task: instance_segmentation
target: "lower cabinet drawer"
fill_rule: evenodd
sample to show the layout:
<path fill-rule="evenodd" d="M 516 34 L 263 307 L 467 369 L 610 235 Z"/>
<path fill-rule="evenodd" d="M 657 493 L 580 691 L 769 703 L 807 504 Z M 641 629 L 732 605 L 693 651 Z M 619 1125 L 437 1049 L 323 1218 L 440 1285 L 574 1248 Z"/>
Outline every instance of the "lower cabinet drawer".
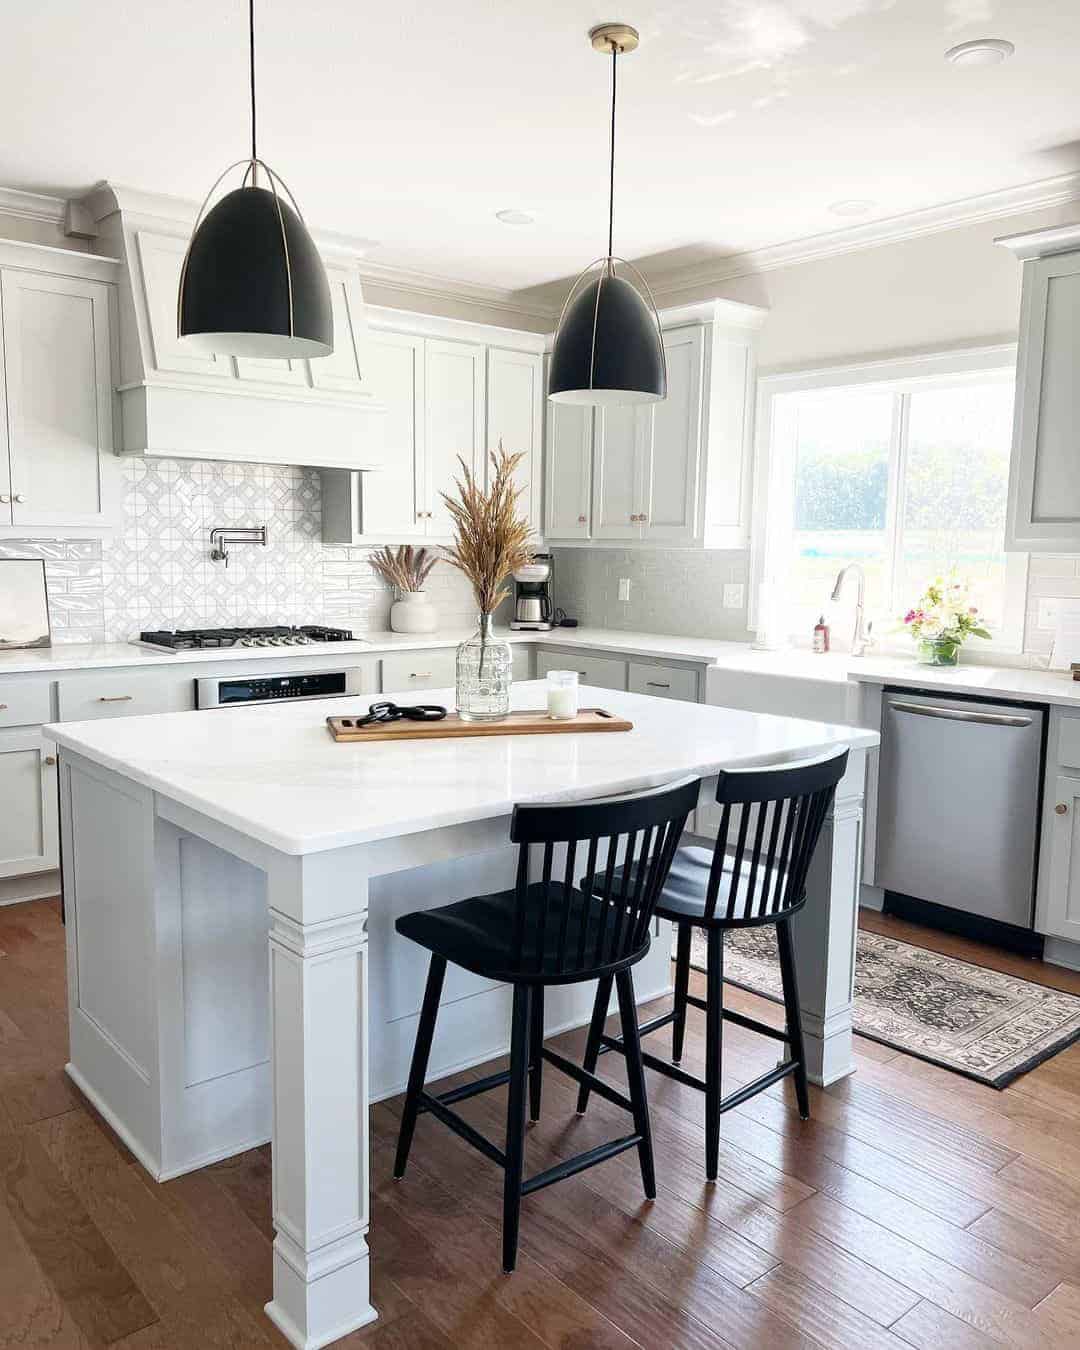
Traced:
<path fill-rule="evenodd" d="M 697 671 L 680 668 L 631 662 L 629 666 L 629 691 L 664 698 L 695 702 L 699 700 L 699 675 Z"/>
<path fill-rule="evenodd" d="M 0 727 L 14 727 L 41 724 L 51 721 L 51 681 L 46 677 L 32 677 L 21 679 L 11 679 L 0 681 Z"/>
<path fill-rule="evenodd" d="M 58 680 L 58 714 L 61 722 L 190 710 L 195 707 L 194 676 L 120 670 L 112 672 L 67 677 Z"/>
<path fill-rule="evenodd" d="M 542 651 L 537 654 L 537 678 L 544 678 L 551 669 L 577 671 L 581 683 L 597 687 L 621 690 L 627 689 L 627 668 L 625 660 L 595 656 L 572 650 Z"/>
<path fill-rule="evenodd" d="M 405 693 L 416 689 L 439 688 L 451 688 L 455 685 L 456 663 L 456 649 L 449 648 L 390 654 L 382 657 L 382 679 L 381 688 L 384 693 Z"/>

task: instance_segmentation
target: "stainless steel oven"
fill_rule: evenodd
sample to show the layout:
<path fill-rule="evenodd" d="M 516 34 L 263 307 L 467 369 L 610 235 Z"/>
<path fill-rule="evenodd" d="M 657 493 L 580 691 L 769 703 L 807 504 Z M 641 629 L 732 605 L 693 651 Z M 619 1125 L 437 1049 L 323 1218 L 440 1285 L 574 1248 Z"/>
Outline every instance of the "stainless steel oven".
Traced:
<path fill-rule="evenodd" d="M 338 667 L 326 670 L 269 674 L 262 671 L 201 678 L 196 679 L 196 705 L 198 709 L 356 695 L 365 693 L 365 670 L 355 667 Z"/>

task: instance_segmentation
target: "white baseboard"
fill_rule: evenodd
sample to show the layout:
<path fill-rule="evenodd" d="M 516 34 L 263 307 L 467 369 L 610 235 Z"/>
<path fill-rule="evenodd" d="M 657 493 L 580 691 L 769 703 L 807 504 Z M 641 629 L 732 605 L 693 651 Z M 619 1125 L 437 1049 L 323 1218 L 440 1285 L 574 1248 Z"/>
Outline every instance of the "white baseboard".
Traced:
<path fill-rule="evenodd" d="M 4 906 L 21 903 L 32 900 L 57 897 L 60 893 L 60 876 L 57 870 L 14 877 L 0 878 L 0 906 Z"/>
<path fill-rule="evenodd" d="M 1044 945 L 1043 960 L 1049 963 L 1074 971 L 1080 972 L 1080 944 L 1063 938 L 1052 936 L 1046 936 Z"/>

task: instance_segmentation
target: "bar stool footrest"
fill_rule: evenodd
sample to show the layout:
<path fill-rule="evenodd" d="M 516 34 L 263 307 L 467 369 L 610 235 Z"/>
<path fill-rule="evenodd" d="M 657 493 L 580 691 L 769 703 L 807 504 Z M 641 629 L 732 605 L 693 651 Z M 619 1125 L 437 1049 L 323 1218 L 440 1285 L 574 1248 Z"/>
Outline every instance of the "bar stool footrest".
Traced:
<path fill-rule="evenodd" d="M 420 1113 L 429 1112 L 464 1140 L 497 1164 L 505 1169 L 506 1165 L 505 1153 L 479 1132 L 467 1121 L 457 1113 L 449 1109 L 440 1099 L 422 1091 L 417 1102 Z"/>
<path fill-rule="evenodd" d="M 746 1029 L 785 1043 L 791 1041 L 786 1028 L 782 1030 L 725 1007 L 722 1011 L 723 1019 Z"/>
<path fill-rule="evenodd" d="M 600 1145 L 555 1165 L 525 1180 L 522 1185 L 522 1194 L 526 1195 L 563 1179 L 567 1178 L 618 1155 L 639 1144 L 643 1137 L 636 1133 Z"/>
<path fill-rule="evenodd" d="M 633 1104 L 630 1099 L 615 1089 L 605 1080 L 551 1050 L 545 1046 L 542 1051 L 542 1058 L 580 1084 L 587 1086 L 608 1101 L 633 1115 Z"/>

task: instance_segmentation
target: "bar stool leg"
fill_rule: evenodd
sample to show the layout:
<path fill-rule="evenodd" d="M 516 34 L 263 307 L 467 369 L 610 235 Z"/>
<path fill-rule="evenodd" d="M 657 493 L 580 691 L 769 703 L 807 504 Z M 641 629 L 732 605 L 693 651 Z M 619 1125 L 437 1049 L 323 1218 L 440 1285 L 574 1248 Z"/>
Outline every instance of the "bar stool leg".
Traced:
<path fill-rule="evenodd" d="M 611 996 L 613 977 L 606 976 L 599 979 L 587 1040 L 583 1066 L 587 1072 L 595 1073 L 600 1049 L 600 1036 L 603 1031 Z M 579 1089 L 577 1108 L 578 1114 L 584 1114 L 587 1107 L 590 1091 L 587 1085 L 582 1084 Z"/>
<path fill-rule="evenodd" d="M 529 1062 L 529 1113 L 531 1122 L 538 1122 L 540 1118 L 543 1064 L 542 1054 L 544 1035 L 544 986 L 536 986 L 532 988 L 531 999 Z"/>
<path fill-rule="evenodd" d="M 418 1115 L 419 1097 L 424 1085 L 447 963 L 444 958 L 433 955 L 430 962 L 421 1013 L 419 1020 L 400 1127 L 394 1167 L 394 1177 L 399 1180 L 404 1174 Z"/>
<path fill-rule="evenodd" d="M 723 968 L 723 931 L 712 926 L 707 932 L 706 1087 L 705 1091 L 706 1119 L 705 1123 L 706 1173 L 707 1180 L 715 1182 L 718 1172 L 722 1075 L 723 997 L 722 990 Z"/>
<path fill-rule="evenodd" d="M 506 1130 L 503 1217 L 503 1268 L 505 1273 L 511 1273 L 516 1266 L 524 1159 L 526 1097 L 529 1062 L 529 1042 L 531 990 L 527 984 L 514 985 L 513 1013 L 510 1058 L 509 1097 Z"/>
<path fill-rule="evenodd" d="M 796 1061 L 798 1066 L 793 1074 L 798 1107 L 801 1119 L 808 1119 L 810 1114 L 809 1097 L 803 1032 L 790 918 L 777 922 L 777 936 L 784 997 L 787 1031 L 791 1058 Z"/>
<path fill-rule="evenodd" d="M 616 977 L 629 1094 L 634 1110 L 635 1132 L 642 1137 L 638 1147 L 643 1186 L 647 1199 L 656 1199 L 656 1185 L 650 1119 L 649 1115 L 632 976 L 630 969 L 624 969 Z"/>
<path fill-rule="evenodd" d="M 677 1064 L 682 1060 L 687 1012 L 687 998 L 689 983 L 692 931 L 692 926 L 688 923 L 678 923 L 677 928 L 677 941 L 674 992 L 674 1006 L 675 1018 L 672 1031 L 672 1061 Z"/>

